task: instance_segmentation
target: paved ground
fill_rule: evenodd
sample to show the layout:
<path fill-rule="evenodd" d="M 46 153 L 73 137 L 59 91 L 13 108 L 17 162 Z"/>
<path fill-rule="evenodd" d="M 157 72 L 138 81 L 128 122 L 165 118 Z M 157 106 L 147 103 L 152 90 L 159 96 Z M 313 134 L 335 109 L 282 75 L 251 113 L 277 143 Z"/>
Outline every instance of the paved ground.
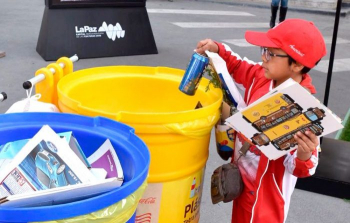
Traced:
<path fill-rule="evenodd" d="M 199 40 L 206 38 L 210 38 L 228 43 L 237 53 L 245 56 L 254 61 L 259 61 L 259 48 L 248 46 L 244 41 L 244 32 L 247 28 L 257 30 L 267 30 L 270 10 L 266 8 L 248 7 L 233 5 L 218 4 L 210 2 L 173 0 L 175 2 L 150 0 L 146 2 L 152 27 L 159 53 L 155 55 L 150 55 L 87 59 L 81 60 L 75 64 L 75 70 L 98 66 L 123 65 L 165 66 L 185 69 L 194 48 Z M 6 51 L 6 57 L 0 58 L 0 91 L 4 91 L 8 94 L 9 100 L 0 103 L 0 112 L 5 112 L 12 103 L 25 97 L 25 91 L 21 88 L 23 81 L 32 77 L 37 69 L 49 65 L 35 51 L 39 31 L 44 8 L 44 1 L 40 0 L 25 1 L 13 0 L 2 0 L 0 10 L 0 49 Z M 304 222 L 310 223 L 329 222 L 350 222 L 350 203 L 343 200 L 304 191 L 296 190 L 293 196 L 287 223 Z M 339 40 L 336 53 L 335 71 L 333 75 L 329 106 L 338 115 L 343 118 L 349 108 L 350 102 L 349 74 L 350 68 L 350 32 L 349 17 L 340 19 Z M 209 196 L 209 181 L 212 170 L 219 165 L 223 163 L 216 154 L 212 138 L 210 149 L 210 155 L 207 166 L 203 197 L 201 207 L 201 222 L 230 222 L 231 204 L 212 205 Z M 334 16 L 305 13 L 290 11 L 287 16 L 306 19 L 314 21 L 320 29 L 328 43 L 326 48 L 330 50 L 330 42 L 333 30 Z M 312 71 L 311 75 L 318 90 L 317 97 L 323 101 L 329 52 L 318 68 Z M 181 10 L 192 10 L 182 15 L 177 11 L 168 11 L 162 14 L 158 9 Z M 206 13 L 216 11 L 213 15 L 204 15 L 194 10 L 205 10 Z M 197 23 L 205 24 L 205 28 L 199 28 Z M 230 15 L 223 15 L 225 10 Z"/>
<path fill-rule="evenodd" d="M 321 15 L 335 15 L 336 9 L 334 8 L 326 8 L 324 4 L 323 7 L 313 7 L 309 5 L 310 1 L 305 1 L 304 4 L 300 1 L 296 2 L 290 1 L 288 3 L 288 9 L 289 11 L 293 11 L 309 13 L 313 13 Z M 201 1 L 219 3 L 237 6 L 257 7 L 260 8 L 270 8 L 269 4 L 263 1 L 251 0 L 199 0 Z M 350 10 L 349 3 L 344 3 L 344 0 L 343 2 L 340 14 L 342 16 L 347 16 L 350 14 Z"/>

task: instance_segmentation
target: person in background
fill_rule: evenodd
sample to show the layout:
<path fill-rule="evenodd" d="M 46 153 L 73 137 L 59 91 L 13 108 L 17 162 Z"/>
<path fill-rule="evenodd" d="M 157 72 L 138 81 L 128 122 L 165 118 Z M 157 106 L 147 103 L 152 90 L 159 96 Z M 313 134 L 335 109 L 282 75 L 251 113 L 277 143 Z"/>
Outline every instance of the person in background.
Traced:
<path fill-rule="evenodd" d="M 270 28 L 273 28 L 275 25 L 275 23 L 277 15 L 278 8 L 281 3 L 280 9 L 279 22 L 283 22 L 285 20 L 288 8 L 288 0 L 272 0 L 271 5 L 271 15 L 270 24 Z"/>
<path fill-rule="evenodd" d="M 261 57 L 262 63 L 255 63 L 245 58 L 241 58 L 238 54 L 232 51 L 229 46 L 207 39 L 198 42 L 196 52 L 202 55 L 206 50 L 217 53 L 225 60 L 228 70 L 233 79 L 240 88 L 245 91 L 244 99 L 247 105 L 252 103 L 278 86 L 288 79 L 291 78 L 314 94 L 316 91 L 311 78 L 307 73 L 326 55 L 326 47 L 322 34 L 312 22 L 300 19 L 288 19 L 266 33 L 260 32 L 247 31 L 245 37 L 248 43 L 261 47 Z M 234 152 L 232 158 L 238 165 L 244 185 L 243 192 L 233 202 L 232 223 L 284 223 L 287 217 L 291 196 L 296 184 L 297 179 L 311 176 L 315 173 L 318 162 L 318 153 L 319 141 L 315 134 L 310 131 L 303 133 L 299 131 L 294 137 L 298 144 L 295 150 L 275 160 L 269 160 L 256 146 L 251 145 L 246 154 L 237 161 L 239 154 L 239 150 L 245 142 L 245 137 L 239 134 L 236 135 Z"/>

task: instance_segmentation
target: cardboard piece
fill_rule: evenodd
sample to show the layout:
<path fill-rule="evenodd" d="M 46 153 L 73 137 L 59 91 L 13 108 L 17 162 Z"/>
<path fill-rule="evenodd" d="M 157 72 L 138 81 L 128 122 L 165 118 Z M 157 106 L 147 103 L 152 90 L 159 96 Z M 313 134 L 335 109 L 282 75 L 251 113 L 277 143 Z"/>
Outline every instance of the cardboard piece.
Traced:
<path fill-rule="evenodd" d="M 243 98 L 238 90 L 236 85 L 232 78 L 227 69 L 226 63 L 217 53 L 213 53 L 208 51 L 206 51 L 206 53 L 210 59 L 210 62 L 213 66 L 220 79 L 223 88 L 225 92 L 226 98 L 229 100 L 225 102 L 229 104 L 229 105 L 233 104 L 238 110 L 240 110 L 246 107 L 246 105 Z"/>
<path fill-rule="evenodd" d="M 226 123 L 237 131 L 243 134 L 250 142 L 254 144 L 270 159 L 274 160 L 286 154 L 292 150 L 297 148 L 297 144 L 293 137 L 296 132 L 309 130 L 315 133 L 319 137 L 323 136 L 343 128 L 340 118 L 337 116 L 304 88 L 293 80 L 289 79 L 287 81 L 244 109 L 227 119 Z"/>

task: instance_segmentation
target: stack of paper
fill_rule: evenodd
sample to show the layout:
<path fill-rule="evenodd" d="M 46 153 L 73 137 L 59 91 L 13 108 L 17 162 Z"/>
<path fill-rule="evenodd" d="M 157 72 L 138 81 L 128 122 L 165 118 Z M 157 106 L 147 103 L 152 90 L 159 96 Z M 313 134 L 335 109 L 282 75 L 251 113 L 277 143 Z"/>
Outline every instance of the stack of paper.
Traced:
<path fill-rule="evenodd" d="M 22 140 L 8 143 L 0 147 L 0 206 L 12 207 L 37 206 L 43 205 L 63 203 L 82 199 L 100 194 L 120 186 L 123 182 L 123 172 L 118 158 L 109 140 L 108 140 L 98 149 L 92 158 L 86 158 L 82 150 L 71 132 L 56 134 L 50 127 L 46 125 L 31 139 Z M 107 162 L 108 168 L 103 165 Z M 92 161 L 90 167 L 89 159 Z"/>

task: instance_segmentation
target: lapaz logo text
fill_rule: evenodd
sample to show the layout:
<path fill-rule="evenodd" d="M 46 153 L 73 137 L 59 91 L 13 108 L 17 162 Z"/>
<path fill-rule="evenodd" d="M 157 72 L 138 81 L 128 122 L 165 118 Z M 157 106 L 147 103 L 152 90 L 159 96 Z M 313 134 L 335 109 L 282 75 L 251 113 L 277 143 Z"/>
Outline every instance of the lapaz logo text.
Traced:
<path fill-rule="evenodd" d="M 107 25 L 107 23 L 103 22 L 101 26 L 99 28 L 97 27 L 85 26 L 81 27 L 75 26 L 76 39 L 77 38 L 100 38 L 104 35 L 106 34 L 108 39 L 112 39 L 110 40 L 114 41 L 117 39 L 124 38 L 125 34 L 125 31 L 119 23 L 114 24 L 116 25 L 111 24 Z"/>

